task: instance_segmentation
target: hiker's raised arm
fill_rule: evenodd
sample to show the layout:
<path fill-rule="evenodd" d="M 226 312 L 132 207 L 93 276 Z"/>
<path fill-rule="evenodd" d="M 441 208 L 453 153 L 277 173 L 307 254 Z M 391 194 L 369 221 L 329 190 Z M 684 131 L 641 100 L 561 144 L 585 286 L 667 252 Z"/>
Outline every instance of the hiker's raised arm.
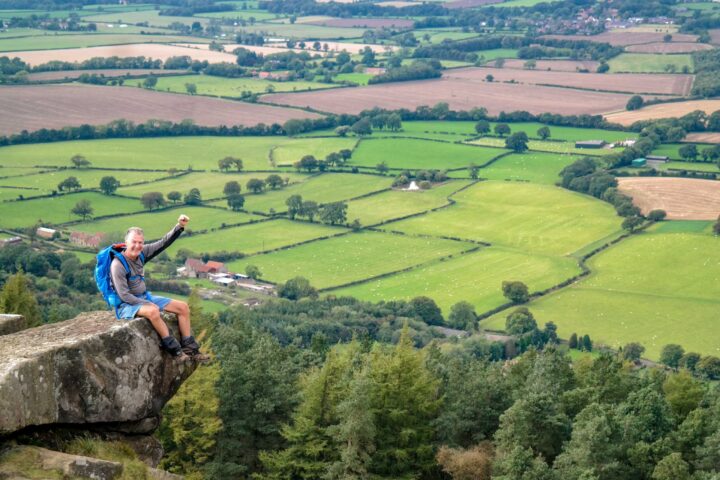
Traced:
<path fill-rule="evenodd" d="M 178 219 L 178 223 L 166 234 L 158 241 L 147 244 L 143 247 L 143 253 L 145 257 L 145 261 L 148 261 L 158 255 L 173 243 L 182 233 L 190 218 L 183 214 Z"/>

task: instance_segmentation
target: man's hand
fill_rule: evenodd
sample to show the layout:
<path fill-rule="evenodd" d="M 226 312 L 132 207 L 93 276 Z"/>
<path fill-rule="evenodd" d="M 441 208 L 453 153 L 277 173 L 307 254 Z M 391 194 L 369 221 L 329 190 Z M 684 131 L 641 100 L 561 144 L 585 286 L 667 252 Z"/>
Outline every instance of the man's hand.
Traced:
<path fill-rule="evenodd" d="M 178 223 L 181 227 L 185 228 L 188 222 L 189 222 L 189 218 L 187 215 L 183 214 L 181 214 L 178 219 Z"/>

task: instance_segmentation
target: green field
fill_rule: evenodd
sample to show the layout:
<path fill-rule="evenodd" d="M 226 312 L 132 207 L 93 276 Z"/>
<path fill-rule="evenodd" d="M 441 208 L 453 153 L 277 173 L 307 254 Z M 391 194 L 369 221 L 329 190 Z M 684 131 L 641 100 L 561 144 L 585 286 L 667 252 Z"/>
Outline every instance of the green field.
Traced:
<path fill-rule="evenodd" d="M 159 15 L 159 10 L 146 10 L 144 11 L 134 11 L 113 13 L 109 12 L 84 17 L 82 20 L 96 22 L 134 24 L 142 22 L 148 22 L 149 26 L 166 27 L 175 22 L 180 22 L 189 25 L 197 21 L 206 26 L 210 20 L 205 18 L 197 17 L 187 17 Z"/>
<path fill-rule="evenodd" d="M 252 264 L 260 268 L 263 278 L 275 282 L 283 282 L 298 275 L 308 278 L 316 288 L 328 288 L 399 270 L 463 251 L 473 247 L 472 244 L 448 240 L 422 238 L 373 232 L 362 232 L 311 243 L 265 255 L 252 256 L 229 264 L 229 268 L 234 271 L 244 271 L 246 265 Z"/>
<path fill-rule="evenodd" d="M 686 144 L 661 144 L 650 153 L 653 155 L 666 156 L 673 160 L 681 160 L 682 158 L 678 150 Z M 702 159 L 700 152 L 704 149 L 712 146 L 713 145 L 695 143 L 698 153 L 698 160 Z M 710 162 L 676 162 L 678 163 L 685 164 L 689 166 L 695 164 L 699 164 L 698 167 L 703 168 L 699 165 L 714 165 Z M 676 168 L 674 167 L 666 167 L 669 168 Z"/>
<path fill-rule="evenodd" d="M 198 95 L 236 98 L 240 98 L 244 92 L 259 93 L 304 91 L 339 87 L 341 85 L 302 81 L 289 81 L 285 82 L 271 81 L 255 78 L 230 78 L 202 75 L 180 75 L 182 76 L 160 77 L 154 89 L 158 91 L 167 91 L 179 93 L 187 93 L 186 84 L 190 83 L 196 86 Z M 137 86 L 142 84 L 142 79 L 125 81 L 125 85 Z"/>
<path fill-rule="evenodd" d="M 712 233 L 712 228 L 713 222 L 709 221 L 687 220 L 676 220 L 672 221 L 668 221 L 657 224 L 651 229 L 655 233 Z"/>
<path fill-rule="evenodd" d="M 717 164 L 710 162 L 692 162 L 674 161 L 670 161 L 660 165 L 657 169 L 662 171 L 675 170 L 680 170 L 697 171 L 715 173 L 720 173 Z"/>
<path fill-rule="evenodd" d="M 273 209 L 277 212 L 287 211 L 286 199 L 292 195 L 300 195 L 306 201 L 311 200 L 320 204 L 351 199 L 369 193 L 389 188 L 392 182 L 392 178 L 372 175 L 352 174 L 324 174 L 310 178 L 304 182 L 288 186 L 282 190 L 270 191 L 255 195 L 251 194 L 246 195 L 244 208 L 249 211 L 268 212 Z M 218 205 L 225 206 L 224 200 Z"/>
<path fill-rule="evenodd" d="M 183 248 L 198 253 L 211 253 L 221 251 L 237 251 L 247 254 L 253 254 L 321 237 L 335 235 L 347 231 L 347 229 L 303 222 L 295 222 L 284 219 L 279 219 L 270 221 L 258 222 L 239 227 L 219 230 L 206 234 L 182 237 L 167 250 L 171 254 L 176 253 L 178 249 Z"/>
<path fill-rule="evenodd" d="M 246 193 L 246 184 L 249 179 L 254 178 L 265 179 L 269 173 L 216 173 L 192 173 L 161 181 L 121 188 L 117 190 L 118 194 L 140 198 L 146 192 L 160 192 L 165 195 L 172 191 L 178 191 L 184 194 L 191 188 L 199 189 L 204 200 L 215 199 L 225 197 L 223 190 L 227 182 L 236 181 L 240 184 L 242 193 Z M 305 180 L 307 176 L 295 173 L 282 172 L 280 176 L 291 184 Z"/>
<path fill-rule="evenodd" d="M 560 140 L 570 142 L 589 140 L 604 140 L 609 143 L 628 139 L 637 138 L 637 134 L 632 132 L 628 132 L 587 128 L 570 127 L 547 125 L 550 130 L 550 140 Z M 522 131 L 526 133 L 530 139 L 538 139 L 537 130 L 546 125 L 536 122 L 521 122 L 517 123 L 508 123 L 512 133 Z M 497 122 L 490 122 L 491 130 L 496 126 Z"/>
<path fill-rule="evenodd" d="M 53 35 L 31 36 L 16 38 L 12 38 L 0 40 L 0 52 L 73 48 L 79 48 L 109 45 L 116 45 L 136 43 L 181 43 L 194 42 L 207 43 L 207 41 L 195 38 L 176 35 L 150 35 L 128 34 L 81 34 L 73 35 L 68 34 L 64 35 Z"/>
<path fill-rule="evenodd" d="M 402 123 L 402 128 L 395 132 L 384 130 L 373 130 L 372 138 L 392 136 L 396 137 L 401 136 L 437 140 L 456 141 L 478 136 L 475 130 L 475 121 L 407 121 Z M 558 126 L 548 125 L 551 132 L 550 140 L 560 140 L 568 142 L 596 139 L 604 140 L 609 143 L 628 139 L 637 138 L 637 133 L 597 129 Z M 530 139 L 538 139 L 537 130 L 546 125 L 535 122 L 508 123 L 512 132 L 524 131 Z M 334 135 L 334 130 L 322 130 L 303 135 L 309 137 Z M 494 139 L 503 143 L 495 143 L 504 146 L 504 140 L 497 137 L 482 137 L 489 142 Z M 496 123 L 490 122 L 491 130 L 495 127 Z M 593 154 L 599 154 L 594 151 L 589 151 Z M 588 154 L 587 150 L 581 151 Z"/>
<path fill-rule="evenodd" d="M 67 230 L 94 233 L 108 233 L 124 235 L 128 228 L 132 226 L 138 226 L 144 230 L 146 239 L 156 239 L 161 237 L 175 225 L 180 214 L 187 214 L 190 218 L 187 231 L 201 231 L 220 228 L 223 224 L 232 225 L 254 221 L 262 218 L 255 215 L 211 208 L 192 206 L 179 206 L 181 207 L 156 212 L 122 216 L 77 224 L 70 226 Z M 134 205 L 141 206 L 139 201 L 122 199 Z"/>
<path fill-rule="evenodd" d="M 501 290 L 502 282 L 508 280 L 520 280 L 526 283 L 531 291 L 541 290 L 557 284 L 579 272 L 576 262 L 568 258 L 537 256 L 498 247 L 490 247 L 480 251 L 389 277 L 349 287 L 331 291 L 335 296 L 347 295 L 370 301 L 410 299 L 416 296 L 425 295 L 434 299 L 447 315 L 452 305 L 460 301 L 470 301 L 479 312 L 487 311 L 506 302 Z"/>
<path fill-rule="evenodd" d="M 263 21 L 282 18 L 277 14 L 262 10 L 235 10 L 233 11 L 197 13 L 194 17 L 217 18 L 222 18 L 235 20 L 236 19 L 241 19 L 248 20 L 253 17 L 257 21 Z"/>
<path fill-rule="evenodd" d="M 558 325 L 558 334 L 567 339 L 573 332 L 589 334 L 594 341 L 617 347 L 635 340 L 645 346 L 648 358 L 657 359 L 662 346 L 669 343 L 680 343 L 686 350 L 715 355 L 720 354 L 720 324 L 717 320 L 717 312 L 720 307 L 720 254 L 717 248 L 717 239 L 710 235 L 683 233 L 667 233 L 653 232 L 637 235 L 600 254 L 588 263 L 593 273 L 578 284 L 528 304 L 539 324 L 552 320 Z M 487 328 L 503 328 L 505 312 L 483 322 Z"/>
<path fill-rule="evenodd" d="M 530 140 L 527 145 L 530 151 L 548 152 L 567 155 L 569 154 L 586 155 L 611 155 L 618 152 L 617 150 L 609 149 L 585 149 L 575 148 L 574 142 L 556 141 L 552 141 Z M 505 146 L 505 139 L 493 137 L 485 137 L 467 142 L 469 144 L 502 148 Z"/>
<path fill-rule="evenodd" d="M 31 226 L 38 222 L 45 224 L 60 224 L 81 219 L 70 212 L 78 202 L 84 199 L 89 200 L 94 210 L 94 217 L 141 210 L 142 206 L 138 201 L 115 197 L 111 197 L 92 192 L 84 192 L 75 194 L 61 195 L 55 197 L 30 200 L 19 202 L 10 202 L 0 203 L 0 228 L 21 228 Z"/>
<path fill-rule="evenodd" d="M 425 37 L 426 34 L 430 37 L 429 42 L 433 44 L 441 43 L 445 40 L 462 40 L 477 37 L 479 34 L 472 32 L 464 32 L 457 30 L 437 31 L 427 30 L 429 31 L 417 30 L 415 32 L 416 37 L 424 42 L 428 41 Z"/>
<path fill-rule="evenodd" d="M 451 207 L 423 216 L 388 224 L 386 228 L 412 233 L 443 235 L 489 242 L 495 244 L 517 248 L 525 251 L 550 255 L 567 255 L 600 238 L 607 236 L 619 229 L 621 221 L 609 204 L 556 187 L 526 183 L 487 181 L 478 184 L 453 196 L 457 203 Z"/>
<path fill-rule="evenodd" d="M 358 141 L 353 138 L 326 138 L 321 140 L 312 140 L 308 139 L 297 142 L 287 142 L 279 145 L 271 150 L 271 157 L 276 166 L 291 166 L 296 162 L 306 155 L 310 154 L 314 155 L 317 159 L 323 159 L 331 153 L 346 149 L 354 149 Z"/>
<path fill-rule="evenodd" d="M 677 72 L 682 72 L 683 67 L 687 67 L 692 74 L 694 68 L 691 55 L 689 54 L 674 54 L 670 55 L 656 54 L 646 54 L 624 53 L 609 60 L 610 72 L 617 73 L 661 73 L 666 72 L 666 65 L 674 65 Z"/>
<path fill-rule="evenodd" d="M 548 2 L 548 0 L 510 0 L 505 2 L 497 4 L 493 4 L 493 6 L 498 7 L 528 7 L 536 5 L 543 2 L 550 3 L 553 1 Z"/>
<path fill-rule="evenodd" d="M 357 219 L 365 226 L 375 224 L 440 207 L 448 203 L 448 196 L 469 183 L 468 181 L 451 181 L 442 185 L 434 186 L 431 190 L 409 191 L 402 191 L 396 190 L 385 192 L 349 202 L 347 216 L 350 221 Z"/>
<path fill-rule="evenodd" d="M 502 48 L 498 49 L 494 49 L 478 51 L 474 52 L 478 55 L 478 59 L 481 63 L 484 62 L 493 61 L 498 58 L 517 58 L 518 50 L 516 49 L 505 49 Z"/>
<path fill-rule="evenodd" d="M 344 82 L 342 81 L 351 82 L 363 86 L 368 84 L 369 79 L 375 76 L 371 74 L 359 73 L 345 73 L 343 74 L 338 74 L 332 79 L 337 82 Z"/>
<path fill-rule="evenodd" d="M 293 38 L 297 39 L 310 40 L 336 39 L 340 40 L 345 39 L 349 39 L 362 37 L 365 29 L 359 28 L 346 28 L 328 27 L 298 24 L 263 23 L 259 23 L 254 25 L 249 25 L 242 27 L 244 31 L 258 33 L 265 32 L 274 37 Z"/>
<path fill-rule="evenodd" d="M 520 154 L 511 154 L 496 161 L 479 171 L 479 177 L 492 180 L 527 181 L 553 185 L 559 180 L 559 174 L 562 169 L 578 158 L 570 155 L 534 152 L 530 151 Z"/>
<path fill-rule="evenodd" d="M 375 139 L 362 141 L 355 151 L 349 163 L 353 165 L 373 168 L 378 164 L 384 161 L 388 167 L 398 169 L 441 169 L 464 168 L 473 163 L 479 165 L 483 164 L 506 151 L 501 149 L 478 147 L 432 141 L 400 138 L 402 139 Z"/>
<path fill-rule="evenodd" d="M 40 165 L 68 167 L 72 165 L 70 159 L 76 154 L 82 154 L 90 161 L 93 167 L 112 168 L 127 168 L 167 170 L 171 168 L 184 169 L 191 167 L 195 169 L 218 169 L 217 161 L 227 156 L 240 157 L 243 161 L 245 170 L 266 170 L 274 168 L 269 159 L 270 152 L 274 147 L 295 145 L 305 149 L 305 153 L 324 157 L 328 152 L 321 141 L 311 138 L 264 137 L 174 137 L 77 141 L 42 144 L 2 147 L 0 157 L 0 165 L 11 167 L 31 167 Z M 347 144 L 352 145 L 355 139 L 347 139 Z"/>
<path fill-rule="evenodd" d="M 149 172 L 115 171 L 84 169 L 64 169 L 45 173 L 0 179 L 0 186 L 10 186 L 23 187 L 29 190 L 23 195 L 27 198 L 33 196 L 47 195 L 58 190 L 58 184 L 68 178 L 73 177 L 77 178 L 83 189 L 91 188 L 95 189 L 99 188 L 100 180 L 106 176 L 114 176 L 122 185 L 154 180 L 168 175 L 164 172 Z"/>

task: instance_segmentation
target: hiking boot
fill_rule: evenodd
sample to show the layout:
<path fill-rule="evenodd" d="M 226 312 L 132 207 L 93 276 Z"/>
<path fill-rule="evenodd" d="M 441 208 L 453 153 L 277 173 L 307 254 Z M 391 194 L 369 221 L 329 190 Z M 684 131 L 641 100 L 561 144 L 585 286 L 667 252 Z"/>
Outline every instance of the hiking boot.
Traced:
<path fill-rule="evenodd" d="M 172 357 L 179 361 L 187 361 L 191 359 L 184 352 L 179 342 L 172 336 L 167 336 L 169 337 L 162 338 L 160 348 L 168 352 Z"/>
<path fill-rule="evenodd" d="M 207 362 L 210 360 L 210 356 L 206 354 L 200 352 L 200 347 L 196 340 L 195 340 L 193 336 L 183 337 L 181 341 L 182 346 L 182 350 L 184 353 L 195 361 L 202 362 Z"/>

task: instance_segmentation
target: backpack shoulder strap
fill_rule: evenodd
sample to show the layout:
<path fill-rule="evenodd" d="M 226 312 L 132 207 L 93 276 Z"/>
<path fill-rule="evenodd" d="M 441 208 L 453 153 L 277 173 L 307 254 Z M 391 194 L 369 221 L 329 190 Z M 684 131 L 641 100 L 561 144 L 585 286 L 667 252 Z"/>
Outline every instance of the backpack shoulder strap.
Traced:
<path fill-rule="evenodd" d="M 129 276 L 131 272 L 130 267 L 127 261 L 124 256 L 120 253 L 114 253 L 116 254 L 112 255 L 113 257 L 118 259 L 126 270 L 126 274 Z"/>

